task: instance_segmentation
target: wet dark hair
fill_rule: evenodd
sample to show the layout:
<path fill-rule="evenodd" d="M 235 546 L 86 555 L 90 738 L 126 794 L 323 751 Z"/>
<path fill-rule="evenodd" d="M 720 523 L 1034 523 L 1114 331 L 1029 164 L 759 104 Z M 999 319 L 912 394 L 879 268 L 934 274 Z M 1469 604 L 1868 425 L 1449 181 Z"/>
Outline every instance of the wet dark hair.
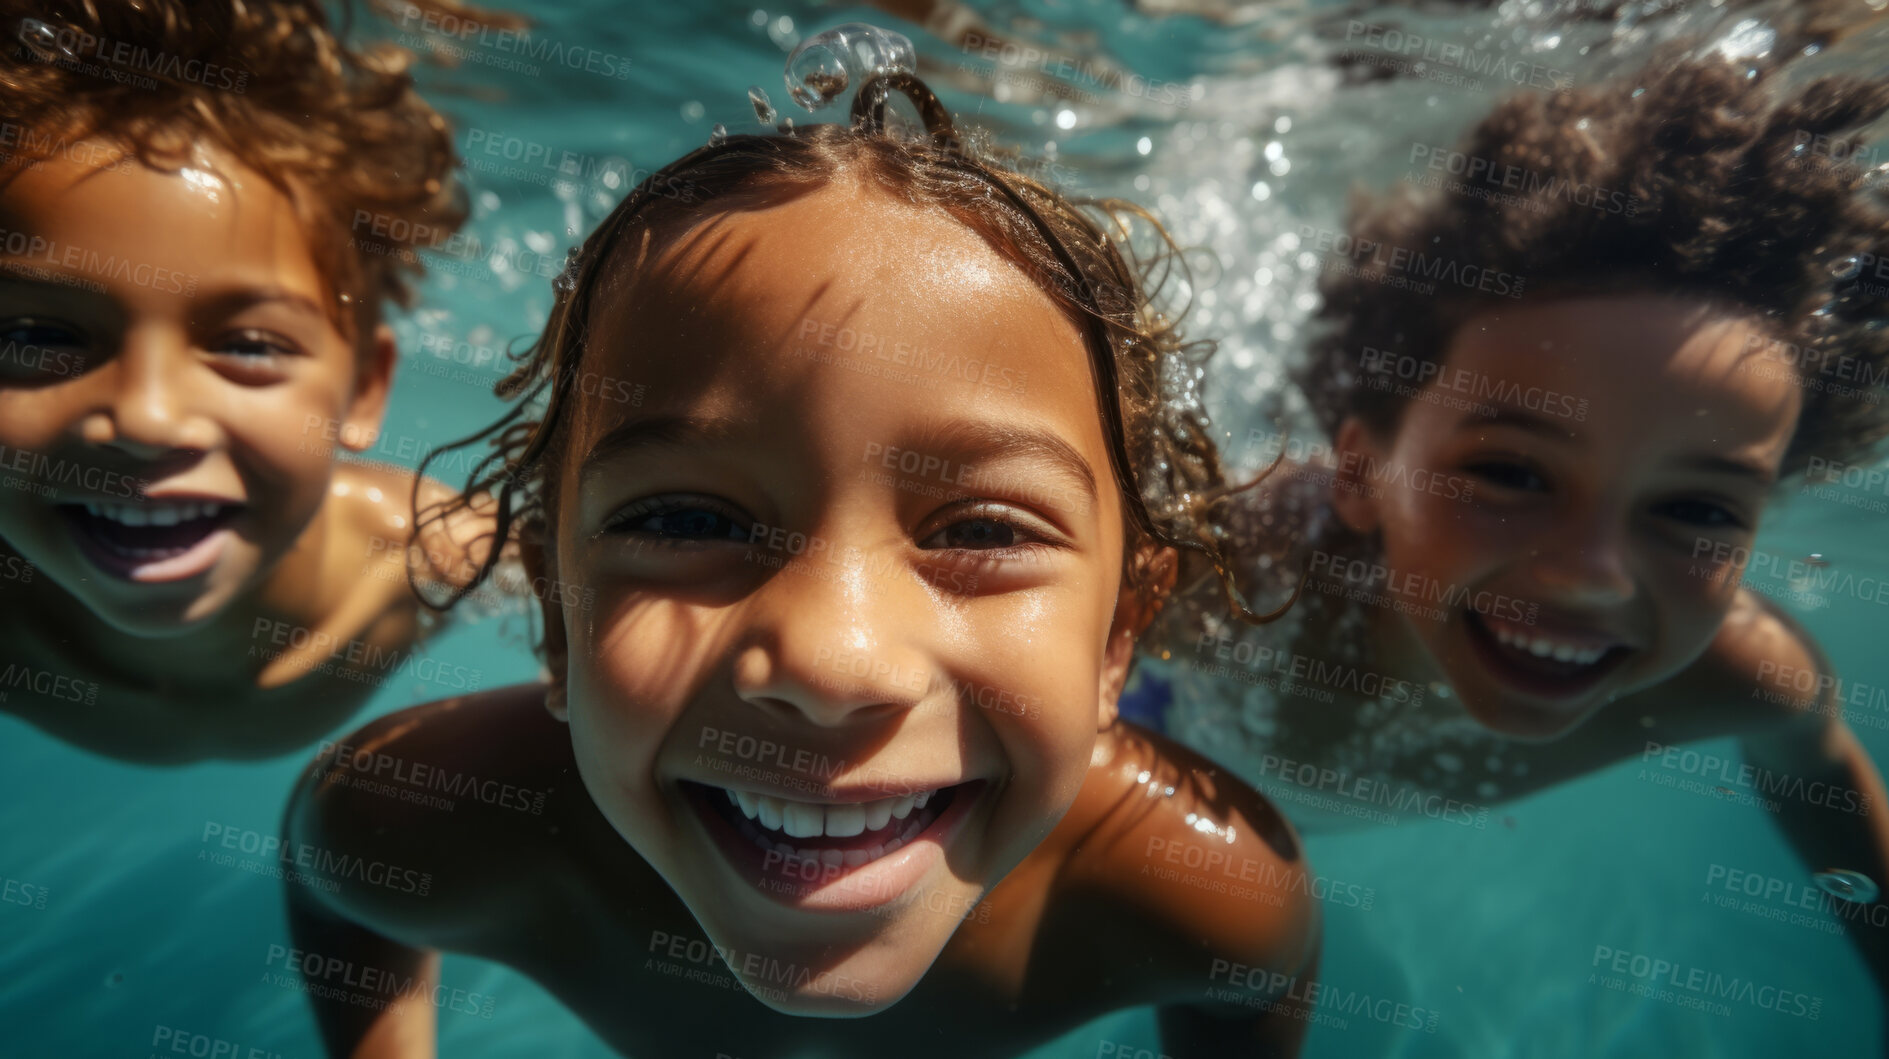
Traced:
<path fill-rule="evenodd" d="M 1529 300 L 1580 294 L 1655 294 L 1690 298 L 1748 314 L 1798 370 L 1805 400 L 1784 464 L 1785 475 L 1803 469 L 1813 455 L 1854 463 L 1889 435 L 1889 404 L 1877 383 L 1889 380 L 1889 283 L 1871 282 L 1869 263 L 1889 260 L 1889 220 L 1854 158 L 1861 137 L 1844 135 L 1889 111 L 1889 78 L 1826 77 L 1788 88 L 1778 69 L 1671 49 L 1652 59 L 1637 76 L 1555 94 L 1520 94 L 1498 104 L 1456 147 L 1468 159 L 1525 172 L 1531 178 L 1511 193 L 1487 198 L 1405 186 L 1377 200 L 1356 199 L 1347 234 L 1356 240 L 1521 279 Z M 1458 328 L 1476 311 L 1516 302 L 1497 294 L 1451 288 L 1428 294 L 1405 288 L 1377 261 L 1347 273 L 1328 272 L 1321 284 L 1324 325 L 1298 378 L 1321 425 L 1334 436 L 1345 417 L 1354 415 L 1381 437 L 1394 432 L 1407 402 L 1388 375 L 1396 364 L 1440 361 Z M 1367 347 L 1393 355 L 1364 357 Z"/>
<path fill-rule="evenodd" d="M 563 426 L 577 397 L 593 295 L 617 248 L 670 233 L 670 225 L 780 194 L 807 190 L 849 172 L 902 201 L 942 208 L 1026 272 L 1084 329 L 1115 478 L 1123 495 L 1129 532 L 1123 574 L 1130 587 L 1156 603 L 1154 546 L 1172 546 L 1199 577 L 1201 562 L 1220 572 L 1231 608 L 1245 620 L 1269 620 L 1245 608 L 1231 582 L 1238 567 L 1224 533 L 1214 530 L 1216 502 L 1230 492 L 1198 402 L 1188 399 L 1213 346 L 1181 339 L 1179 318 L 1155 307 L 1160 293 L 1181 263 L 1176 246 L 1150 213 L 1116 199 L 1073 200 L 1006 166 L 994 150 L 961 139 L 943 107 L 921 81 L 908 74 L 880 74 L 865 81 L 854 100 L 851 124 L 806 126 L 785 135 L 737 135 L 709 143 L 647 177 L 571 255 L 545 330 L 494 392 L 517 403 L 492 426 L 428 456 L 484 442 L 493 450 L 478 462 L 462 495 L 422 513 L 415 535 L 471 506 L 494 515 L 493 543 L 544 530 Z M 925 124 L 924 136 L 899 135 L 887 128 L 887 99 L 895 91 L 911 98 Z M 472 579 L 435 606 L 448 608 L 492 573 L 501 549 L 487 546 Z M 1137 221 L 1153 232 L 1157 247 L 1143 257 L 1129 245 Z"/>
<path fill-rule="evenodd" d="M 4 177 L 98 137 L 152 168 L 171 172 L 187 165 L 199 144 L 212 144 L 265 178 L 295 204 L 318 269 L 332 290 L 331 317 L 357 340 L 378 321 L 383 299 L 404 305 L 423 270 L 414 251 L 447 238 L 466 218 L 465 196 L 454 172 L 457 159 L 445 119 L 417 93 L 411 71 L 412 53 L 386 42 L 358 48 L 348 43 L 354 6 L 342 3 L 343 25 L 333 25 L 321 0 L 0 0 L 0 130 L 9 130 L 0 159 Z M 504 27 L 522 22 L 447 0 L 402 0 L 402 5 Z M 364 231 L 353 218 L 376 218 Z M 384 237 L 389 229 L 410 237 Z"/>

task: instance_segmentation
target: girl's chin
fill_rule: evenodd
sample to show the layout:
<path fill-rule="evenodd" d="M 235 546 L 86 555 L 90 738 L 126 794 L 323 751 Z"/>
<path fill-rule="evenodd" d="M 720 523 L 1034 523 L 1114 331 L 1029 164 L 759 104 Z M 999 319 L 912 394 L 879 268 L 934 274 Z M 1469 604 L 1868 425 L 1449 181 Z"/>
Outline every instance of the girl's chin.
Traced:
<path fill-rule="evenodd" d="M 1544 709 L 1539 706 L 1491 692 L 1463 694 L 1458 690 L 1466 713 L 1491 733 L 1509 739 L 1526 742 L 1546 742 L 1560 738 L 1581 724 L 1605 702 L 1603 697 L 1589 703 L 1572 704 L 1558 703 L 1554 709 Z"/>
<path fill-rule="evenodd" d="M 787 959 L 755 954 L 750 972 L 739 976 L 743 988 L 758 1001 L 778 1013 L 794 1017 L 845 1019 L 868 1017 L 887 1010 L 904 998 L 926 974 L 931 960 L 921 966 L 889 969 L 882 967 L 860 968 L 853 960 L 848 967 L 812 971 Z M 911 953 L 904 953 L 902 962 L 910 962 Z"/>
<path fill-rule="evenodd" d="M 159 605 L 128 607 L 117 601 L 107 601 L 90 609 L 112 627 L 125 634 L 148 639 L 162 639 L 187 636 L 200 630 L 228 608 L 233 595 L 223 591 L 213 591 L 169 606 Z M 264 642 L 258 642 L 259 656 Z"/>

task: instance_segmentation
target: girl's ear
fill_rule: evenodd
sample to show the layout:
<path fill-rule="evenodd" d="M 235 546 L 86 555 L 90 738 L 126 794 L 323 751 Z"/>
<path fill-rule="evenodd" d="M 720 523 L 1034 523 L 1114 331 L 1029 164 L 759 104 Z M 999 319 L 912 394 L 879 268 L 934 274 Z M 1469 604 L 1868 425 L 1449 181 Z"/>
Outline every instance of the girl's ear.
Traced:
<path fill-rule="evenodd" d="M 1101 732 L 1114 724 L 1118 716 L 1118 701 L 1126 682 L 1136 644 L 1174 587 L 1178 570 L 1178 557 L 1171 548 L 1146 545 L 1134 561 L 1141 576 L 1135 579 L 1148 587 L 1138 592 L 1132 584 L 1124 584 L 1119 594 L 1105 650 L 1098 696 L 1097 731 Z"/>
<path fill-rule="evenodd" d="M 567 675 L 568 652 L 564 617 L 559 592 L 545 591 L 540 596 L 543 631 L 542 645 L 545 657 L 546 685 L 545 703 L 547 711 L 560 722 L 568 722 Z M 520 557 L 532 585 L 550 585 L 554 583 L 547 571 L 551 565 L 542 532 L 528 530 L 519 534 Z"/>
<path fill-rule="evenodd" d="M 1356 416 L 1349 416 L 1340 425 L 1334 444 L 1337 466 L 1333 469 L 1331 499 L 1335 511 L 1348 528 L 1363 535 L 1379 528 L 1380 516 L 1376 501 L 1378 490 L 1369 480 L 1370 469 L 1383 466 L 1383 455 L 1380 451 L 1380 443 L 1372 430 Z"/>
<path fill-rule="evenodd" d="M 378 437 L 386 409 L 397 356 L 397 344 L 391 326 L 381 322 L 368 339 L 368 348 L 358 355 L 361 359 L 357 369 L 353 395 L 340 425 L 339 439 L 344 448 L 356 452 L 365 451 L 373 446 Z"/>

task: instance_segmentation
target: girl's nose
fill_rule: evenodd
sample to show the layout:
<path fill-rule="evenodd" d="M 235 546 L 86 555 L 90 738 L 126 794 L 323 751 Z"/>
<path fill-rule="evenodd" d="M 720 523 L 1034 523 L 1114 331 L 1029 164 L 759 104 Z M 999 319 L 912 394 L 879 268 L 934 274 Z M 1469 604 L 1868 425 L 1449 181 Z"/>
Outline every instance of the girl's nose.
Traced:
<path fill-rule="evenodd" d="M 82 428 L 85 440 L 92 445 L 114 449 L 145 463 L 205 451 L 216 446 L 218 430 L 214 421 L 201 413 L 191 378 L 194 369 L 185 340 L 160 328 L 129 332 L 117 357 L 99 373 L 99 382 L 106 387 L 96 408 L 85 417 Z"/>
<path fill-rule="evenodd" d="M 919 704 L 931 684 L 932 672 L 923 648 L 925 630 L 936 625 L 927 619 L 927 598 L 915 576 L 901 563 L 886 562 L 881 570 L 873 558 L 854 552 L 847 558 L 802 557 L 775 571 L 751 600 L 746 641 L 735 662 L 736 689 L 743 699 L 767 710 L 794 714 L 802 721 L 830 727 L 865 717 L 902 712 Z"/>
<path fill-rule="evenodd" d="M 1534 579 L 1546 597 L 1540 602 L 1591 607 L 1611 605 L 1631 600 L 1638 586 L 1632 572 L 1625 519 L 1598 516 L 1584 519 L 1571 518 L 1563 522 L 1560 531 L 1536 553 L 1532 561 Z"/>

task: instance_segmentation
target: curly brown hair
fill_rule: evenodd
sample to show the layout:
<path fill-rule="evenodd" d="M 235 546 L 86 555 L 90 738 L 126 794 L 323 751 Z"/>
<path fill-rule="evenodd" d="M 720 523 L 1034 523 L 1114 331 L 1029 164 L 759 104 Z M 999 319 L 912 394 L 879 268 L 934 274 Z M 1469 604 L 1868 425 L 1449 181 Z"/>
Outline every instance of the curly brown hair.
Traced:
<path fill-rule="evenodd" d="M 1889 435 L 1889 407 L 1878 384 L 1889 380 L 1888 278 L 1889 218 L 1872 192 L 1860 135 L 1846 135 L 1889 111 L 1889 79 L 1836 76 L 1785 87 L 1778 63 L 1763 68 L 1669 48 L 1634 76 L 1555 94 L 1520 94 L 1502 101 L 1466 135 L 1447 164 L 1517 176 L 1507 193 L 1484 197 L 1405 185 L 1378 200 L 1355 199 L 1346 234 L 1360 246 L 1395 248 L 1525 281 L 1528 299 L 1595 293 L 1654 293 L 1696 298 L 1748 315 L 1797 368 L 1804 393 L 1803 410 L 1783 467 L 1786 475 L 1804 469 L 1813 455 L 1852 463 Z M 1407 401 L 1385 375 L 1397 361 L 1436 363 L 1467 317 L 1494 304 L 1509 304 L 1502 289 L 1423 292 L 1400 285 L 1378 251 L 1356 269 L 1329 270 L 1321 282 L 1323 323 L 1298 379 L 1322 425 L 1331 434 L 1352 414 L 1382 436 L 1394 430 Z"/>
<path fill-rule="evenodd" d="M 1196 577 L 1219 571 L 1233 613 L 1249 621 L 1270 620 L 1247 609 L 1233 587 L 1230 571 L 1240 568 L 1216 520 L 1229 487 L 1195 391 L 1213 344 L 1183 340 L 1179 325 L 1186 308 L 1170 313 L 1158 307 L 1169 276 L 1184 266 L 1166 230 L 1144 209 L 1117 199 L 1072 200 L 1009 167 L 989 145 L 962 141 L 937 99 L 914 76 L 894 74 L 870 78 L 855 97 L 853 124 L 805 126 L 786 135 L 735 135 L 710 143 L 661 169 L 635 188 L 573 254 L 555 285 L 557 297 L 545 330 L 495 392 L 517 404 L 492 426 L 428 457 L 484 441 L 493 449 L 475 466 L 463 495 L 423 513 L 416 535 L 476 502 L 489 501 L 496 542 L 543 531 L 565 426 L 577 397 L 592 299 L 615 249 L 646 237 L 659 238 L 716 212 L 777 200 L 850 175 L 909 203 L 946 211 L 1033 278 L 1085 332 L 1115 478 L 1123 494 L 1128 533 L 1123 582 L 1158 607 L 1153 546 L 1174 547 Z M 885 130 L 885 97 L 894 90 L 907 93 L 919 107 L 928 133 L 921 137 L 894 135 Z M 487 547 L 479 571 L 438 607 L 448 607 L 478 586 L 500 560 L 501 548 Z M 1153 235 L 1153 251 L 1139 254 L 1132 246 L 1138 223 Z"/>
<path fill-rule="evenodd" d="M 409 52 L 389 44 L 352 48 L 315 0 L 0 0 L 0 128 L 5 130 L 4 172 L 12 173 L 88 141 L 101 141 L 159 170 L 186 166 L 196 145 L 206 141 L 267 179 L 294 202 L 332 297 L 331 314 L 344 333 L 359 339 L 372 331 L 384 298 L 405 306 L 423 269 L 415 251 L 450 236 L 466 219 L 465 196 L 453 173 L 457 160 L 446 121 L 415 92 Z M 512 20 L 430 0 L 463 16 L 510 24 Z"/>

